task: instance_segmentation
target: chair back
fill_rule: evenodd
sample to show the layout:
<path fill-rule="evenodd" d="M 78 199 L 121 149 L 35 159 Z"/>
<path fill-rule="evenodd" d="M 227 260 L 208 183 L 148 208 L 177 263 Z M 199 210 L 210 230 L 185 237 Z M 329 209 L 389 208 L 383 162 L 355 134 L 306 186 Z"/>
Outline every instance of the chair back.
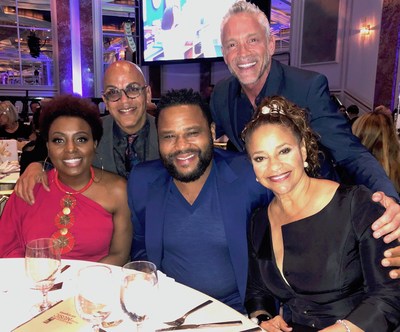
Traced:
<path fill-rule="evenodd" d="M 0 196 L 0 217 L 2 213 L 5 206 L 7 202 L 9 197 L 7 195 L 4 195 Z"/>

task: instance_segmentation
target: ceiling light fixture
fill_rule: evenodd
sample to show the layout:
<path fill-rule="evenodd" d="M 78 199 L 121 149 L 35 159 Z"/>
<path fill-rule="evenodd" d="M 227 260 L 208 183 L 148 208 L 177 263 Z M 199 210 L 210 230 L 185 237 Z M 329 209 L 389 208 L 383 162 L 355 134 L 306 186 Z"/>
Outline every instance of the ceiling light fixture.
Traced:
<path fill-rule="evenodd" d="M 360 30 L 361 35 L 366 36 L 370 35 L 371 31 L 371 28 L 369 24 L 367 25 L 363 25 Z"/>

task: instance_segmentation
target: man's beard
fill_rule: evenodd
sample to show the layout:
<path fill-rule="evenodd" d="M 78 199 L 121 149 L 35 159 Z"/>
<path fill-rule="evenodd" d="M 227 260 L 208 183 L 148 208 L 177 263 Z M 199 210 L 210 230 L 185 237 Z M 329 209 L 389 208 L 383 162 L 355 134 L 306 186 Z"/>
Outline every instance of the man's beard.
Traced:
<path fill-rule="evenodd" d="M 160 157 L 165 167 L 171 176 L 176 180 L 187 183 L 195 181 L 199 179 L 205 172 L 207 168 L 210 164 L 213 158 L 213 143 L 212 138 L 207 148 L 204 152 L 197 150 L 191 149 L 185 150 L 181 150 L 169 155 Z M 197 166 L 192 172 L 183 174 L 184 173 L 179 172 L 173 162 L 176 156 L 185 153 L 193 153 L 198 155 L 199 159 Z"/>

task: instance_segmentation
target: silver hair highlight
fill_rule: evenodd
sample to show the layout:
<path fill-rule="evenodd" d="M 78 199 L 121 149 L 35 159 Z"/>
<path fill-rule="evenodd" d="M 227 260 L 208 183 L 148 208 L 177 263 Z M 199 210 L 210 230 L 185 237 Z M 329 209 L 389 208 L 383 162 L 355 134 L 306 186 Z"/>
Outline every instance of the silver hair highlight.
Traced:
<path fill-rule="evenodd" d="M 270 25 L 267 17 L 263 11 L 259 9 L 259 7 L 252 3 L 248 2 L 245 0 L 238 0 L 230 7 L 228 11 L 224 16 L 221 23 L 220 28 L 221 42 L 222 38 L 223 29 L 227 21 L 233 16 L 240 13 L 245 13 L 254 14 L 257 18 L 258 22 L 265 28 L 266 36 L 268 39 L 270 36 Z"/>

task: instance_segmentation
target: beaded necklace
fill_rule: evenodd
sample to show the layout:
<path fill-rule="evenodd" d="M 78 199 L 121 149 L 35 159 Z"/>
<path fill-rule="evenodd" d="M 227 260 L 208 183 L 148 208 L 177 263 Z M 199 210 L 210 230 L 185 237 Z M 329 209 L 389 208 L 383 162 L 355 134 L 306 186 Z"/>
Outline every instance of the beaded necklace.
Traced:
<path fill-rule="evenodd" d="M 92 184 L 94 180 L 94 169 L 90 166 L 91 177 L 88 183 L 81 189 L 77 191 L 73 192 L 69 192 L 62 188 L 58 178 L 58 172 L 56 168 L 55 173 L 55 184 L 58 189 L 65 194 L 61 199 L 60 202 L 62 209 L 55 217 L 55 226 L 57 227 L 57 231 L 54 232 L 51 237 L 54 239 L 58 240 L 61 248 L 61 255 L 70 252 L 73 248 L 75 243 L 75 239 L 73 235 L 70 231 L 70 228 L 74 225 L 75 219 L 74 215 L 72 213 L 73 208 L 76 206 L 76 199 L 74 195 L 80 194 L 87 190 Z"/>

